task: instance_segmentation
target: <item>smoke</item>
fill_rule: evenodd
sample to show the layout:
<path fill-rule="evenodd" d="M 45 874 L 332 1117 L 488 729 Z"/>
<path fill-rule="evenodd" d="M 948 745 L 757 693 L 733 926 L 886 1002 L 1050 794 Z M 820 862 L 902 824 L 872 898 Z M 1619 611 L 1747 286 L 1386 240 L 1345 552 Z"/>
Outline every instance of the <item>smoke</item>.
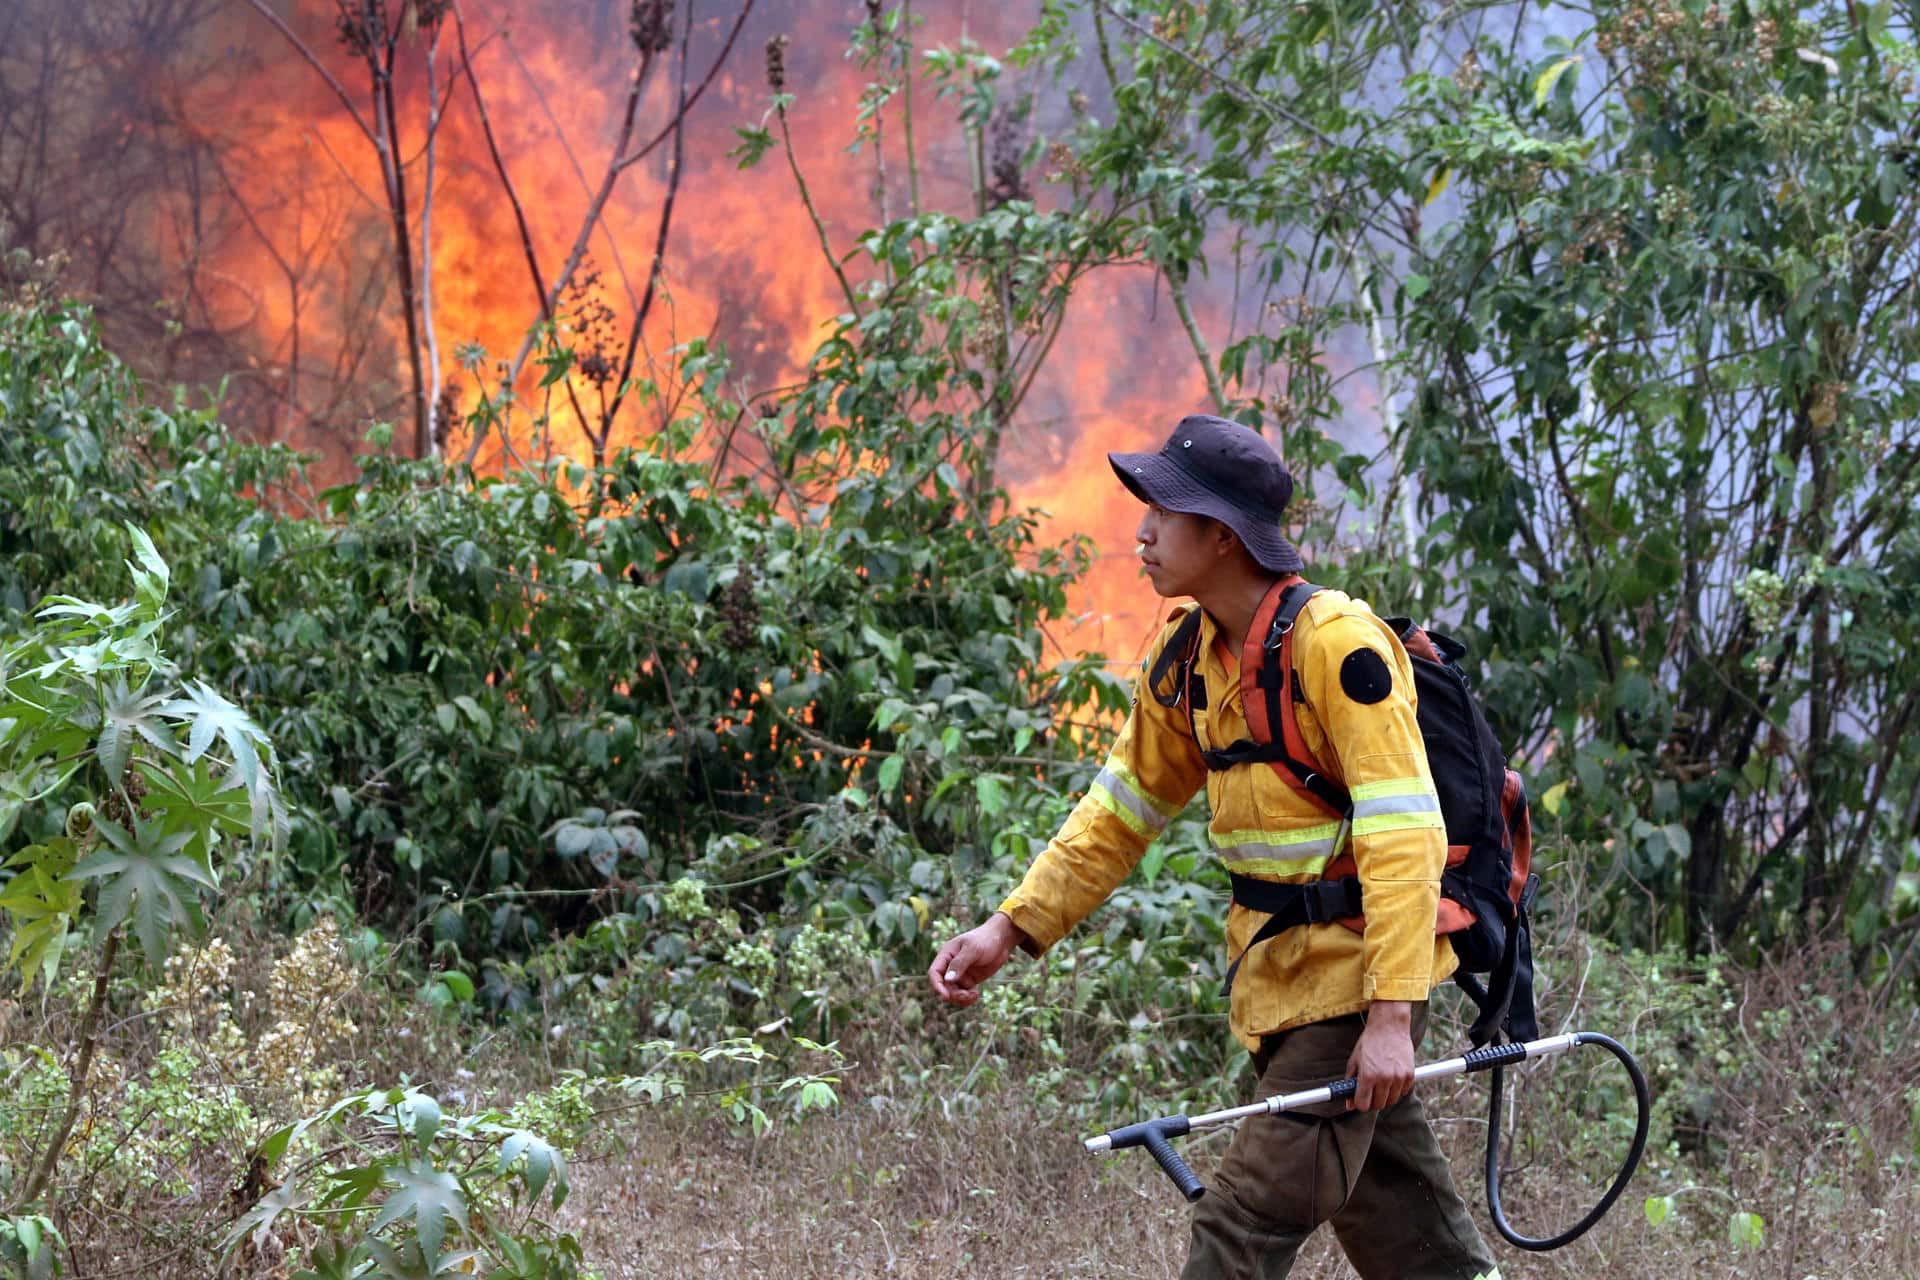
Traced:
<path fill-rule="evenodd" d="M 594 321 L 588 354 L 617 363 L 624 324 L 647 293 L 666 198 L 674 213 L 639 353 L 642 368 L 695 337 L 716 336 L 735 357 L 738 389 L 748 394 L 794 381 L 844 302 L 781 155 L 744 170 L 728 153 L 767 112 L 772 48 L 799 163 L 826 234 L 843 254 L 858 232 L 911 206 L 970 212 L 977 179 L 993 202 L 1054 198 L 1023 154 L 1033 132 L 1059 136 L 1073 111 L 1110 109 L 1097 84 L 1044 86 L 1028 114 L 996 113 L 978 155 L 924 80 L 915 85 L 917 181 L 905 171 L 898 132 L 851 150 L 868 72 L 847 55 L 851 34 L 872 16 L 865 2 L 758 3 L 735 35 L 739 4 L 676 0 L 462 0 L 468 75 L 451 13 L 419 10 L 398 27 L 391 100 L 415 254 L 426 200 L 431 200 L 431 302 L 443 415 L 474 402 L 476 374 L 495 376 L 543 313 L 527 250 L 551 290 L 607 170 L 642 51 L 659 55 L 640 92 L 631 147 L 661 135 L 682 93 L 698 92 L 681 149 L 666 139 L 620 173 L 562 308 Z M 102 307 L 114 341 L 149 378 L 231 385 L 225 412 L 246 431 L 318 452 L 322 479 L 343 476 L 370 420 L 410 421 L 412 401 L 396 292 L 389 178 L 375 144 L 387 122 L 363 54 L 381 38 L 363 19 L 401 14 L 403 0 L 18 0 L 0 26 L 0 171 L 30 173 L 0 196 L 0 240 L 75 252 L 74 287 Z M 998 474 L 1019 504 L 1045 508 L 1047 539 L 1089 535 L 1102 558 L 1074 602 L 1086 621 L 1059 639 L 1064 647 L 1136 655 L 1160 609 L 1129 552 L 1139 509 L 1110 476 L 1105 451 L 1155 447 L 1179 416 L 1212 404 L 1161 283 L 1145 268 L 1114 268 L 1082 285 L 1040 378 L 1005 437 Z M 972 40 L 1004 49 L 1038 16 L 1038 5 L 917 5 L 919 49 Z M 1232 302 L 1224 284 L 1195 278 L 1192 298 L 1204 328 L 1226 331 Z M 561 404 L 556 447 L 585 457 L 585 432 Z M 436 94 L 440 111 L 430 194 L 423 159 Z M 33 167 L 34 130 L 55 140 L 50 159 Z M 637 411 L 620 419 L 628 440 L 653 428 Z M 526 239 L 500 179 L 503 170 L 524 213 Z M 425 50 L 435 38 L 435 83 L 427 82 Z"/>

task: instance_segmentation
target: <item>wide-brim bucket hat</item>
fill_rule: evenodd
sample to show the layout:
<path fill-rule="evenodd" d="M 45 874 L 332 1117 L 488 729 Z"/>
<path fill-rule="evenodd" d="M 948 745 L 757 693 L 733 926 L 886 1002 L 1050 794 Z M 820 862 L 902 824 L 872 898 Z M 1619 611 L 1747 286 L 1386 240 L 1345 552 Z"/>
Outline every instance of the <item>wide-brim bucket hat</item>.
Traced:
<path fill-rule="evenodd" d="M 1193 415 L 1183 418 L 1157 453 L 1109 452 L 1109 460 L 1122 483 L 1140 500 L 1172 511 L 1209 516 L 1230 527 L 1261 568 L 1278 575 L 1300 572 L 1303 563 L 1297 550 L 1281 531 L 1281 523 L 1293 489 L 1293 478 L 1269 442 L 1249 427 L 1210 415 Z"/>

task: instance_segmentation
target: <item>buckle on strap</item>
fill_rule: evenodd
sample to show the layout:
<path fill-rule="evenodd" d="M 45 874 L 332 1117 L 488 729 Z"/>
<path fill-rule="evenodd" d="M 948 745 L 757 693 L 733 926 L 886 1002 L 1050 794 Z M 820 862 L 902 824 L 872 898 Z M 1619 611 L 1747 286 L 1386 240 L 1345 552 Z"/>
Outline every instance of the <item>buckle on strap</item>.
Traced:
<path fill-rule="evenodd" d="M 1263 938 L 1302 924 L 1326 924 L 1362 914 L 1361 889 L 1357 877 L 1301 882 L 1275 882 L 1232 874 L 1232 901 L 1244 907 L 1271 917 L 1260 933 Z"/>
<path fill-rule="evenodd" d="M 1308 924 L 1323 924 L 1360 914 L 1358 878 L 1347 877 L 1336 880 L 1320 880 L 1301 885 L 1303 906 Z"/>

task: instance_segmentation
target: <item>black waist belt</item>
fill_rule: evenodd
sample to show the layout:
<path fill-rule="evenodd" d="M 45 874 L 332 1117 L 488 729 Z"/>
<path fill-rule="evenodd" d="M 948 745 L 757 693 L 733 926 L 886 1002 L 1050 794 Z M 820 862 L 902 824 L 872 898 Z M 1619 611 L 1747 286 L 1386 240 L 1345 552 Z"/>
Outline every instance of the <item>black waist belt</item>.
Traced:
<path fill-rule="evenodd" d="M 1231 873 L 1233 903 L 1269 916 L 1229 967 L 1222 992 L 1229 996 L 1239 966 L 1253 946 L 1299 925 L 1328 923 L 1362 915 L 1361 886 L 1357 877 L 1299 883 L 1279 883 Z"/>

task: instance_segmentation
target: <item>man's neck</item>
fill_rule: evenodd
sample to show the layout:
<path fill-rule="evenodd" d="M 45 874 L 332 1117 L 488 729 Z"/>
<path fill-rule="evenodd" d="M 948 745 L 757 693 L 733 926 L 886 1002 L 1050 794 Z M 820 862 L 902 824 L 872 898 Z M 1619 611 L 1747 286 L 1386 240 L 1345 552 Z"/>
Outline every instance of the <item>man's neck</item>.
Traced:
<path fill-rule="evenodd" d="M 1278 578 L 1254 566 L 1252 572 L 1223 574 L 1218 582 L 1195 595 L 1197 601 L 1213 619 L 1222 636 L 1229 642 L 1232 652 L 1237 655 L 1243 650 L 1248 630 L 1263 598 Z"/>

